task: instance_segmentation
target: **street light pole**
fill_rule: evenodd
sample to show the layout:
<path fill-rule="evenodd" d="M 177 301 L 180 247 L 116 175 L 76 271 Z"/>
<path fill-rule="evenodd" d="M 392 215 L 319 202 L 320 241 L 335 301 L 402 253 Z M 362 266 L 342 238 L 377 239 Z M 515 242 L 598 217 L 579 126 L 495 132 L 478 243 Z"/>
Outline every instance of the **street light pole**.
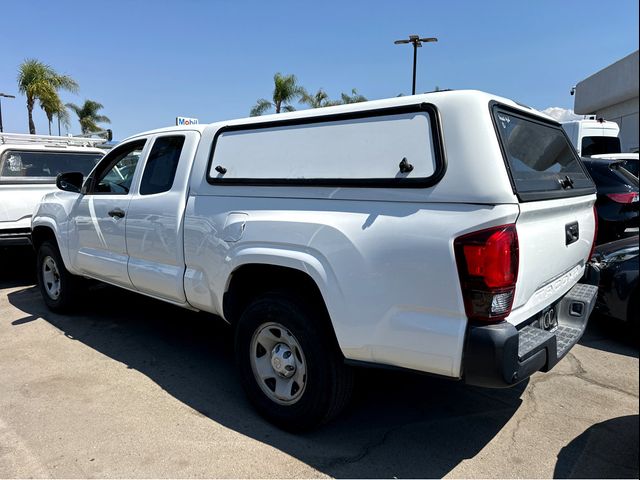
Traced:
<path fill-rule="evenodd" d="M 415 95 L 416 87 L 416 78 L 417 56 L 417 48 L 422 46 L 422 42 L 436 42 L 439 40 L 434 37 L 429 37 L 421 38 L 417 35 L 410 35 L 408 39 L 398 40 L 395 41 L 394 44 L 405 44 L 412 43 L 414 51 L 413 60 L 413 74 L 412 91 L 412 95 Z"/>
<path fill-rule="evenodd" d="M 4 93 L 0 93 L 0 133 L 4 132 L 3 131 L 2 114 L 1 99 L 2 97 L 9 98 L 15 98 L 15 96 L 6 94 Z"/>
<path fill-rule="evenodd" d="M 418 46 L 416 42 L 414 42 L 413 45 L 413 72 L 412 91 L 412 95 L 415 95 L 416 87 L 416 80 L 417 58 L 417 50 Z"/>

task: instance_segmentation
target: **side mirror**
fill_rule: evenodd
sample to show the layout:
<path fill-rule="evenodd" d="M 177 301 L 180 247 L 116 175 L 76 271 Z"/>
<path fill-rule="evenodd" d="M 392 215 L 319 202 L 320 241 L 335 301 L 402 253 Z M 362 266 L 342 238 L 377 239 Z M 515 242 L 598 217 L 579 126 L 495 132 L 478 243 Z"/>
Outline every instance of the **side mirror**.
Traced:
<path fill-rule="evenodd" d="M 80 172 L 65 172 L 57 175 L 56 180 L 56 185 L 58 189 L 69 192 L 76 193 L 80 193 L 81 191 L 84 175 Z"/>

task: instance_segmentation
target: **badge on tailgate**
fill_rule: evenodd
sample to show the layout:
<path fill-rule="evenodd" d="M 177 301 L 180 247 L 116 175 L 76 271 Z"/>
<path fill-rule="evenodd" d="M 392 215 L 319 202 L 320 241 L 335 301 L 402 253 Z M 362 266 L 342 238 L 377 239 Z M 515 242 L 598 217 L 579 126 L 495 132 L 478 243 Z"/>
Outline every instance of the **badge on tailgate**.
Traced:
<path fill-rule="evenodd" d="M 565 231 L 566 245 L 569 245 L 575 242 L 579 239 L 579 227 L 578 222 L 573 222 L 565 225 Z"/>

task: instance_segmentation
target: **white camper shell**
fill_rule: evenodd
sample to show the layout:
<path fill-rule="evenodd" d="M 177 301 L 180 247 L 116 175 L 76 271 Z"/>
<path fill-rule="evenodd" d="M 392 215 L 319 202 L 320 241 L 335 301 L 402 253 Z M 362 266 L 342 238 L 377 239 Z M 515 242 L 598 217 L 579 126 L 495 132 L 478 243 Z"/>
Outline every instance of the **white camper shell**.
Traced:
<path fill-rule="evenodd" d="M 582 119 L 573 121 L 563 122 L 562 126 L 575 148 L 579 156 L 589 156 L 601 154 L 620 153 L 621 149 L 619 134 L 620 129 L 617 123 L 600 119 Z"/>

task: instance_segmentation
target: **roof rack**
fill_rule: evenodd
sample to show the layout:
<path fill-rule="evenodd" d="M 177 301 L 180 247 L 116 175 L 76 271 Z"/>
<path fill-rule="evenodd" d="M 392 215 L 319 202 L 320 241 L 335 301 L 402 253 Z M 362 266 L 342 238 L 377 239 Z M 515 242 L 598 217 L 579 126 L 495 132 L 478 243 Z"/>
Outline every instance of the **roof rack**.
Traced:
<path fill-rule="evenodd" d="M 107 140 L 103 138 L 91 138 L 67 136 L 34 135 L 28 134 L 4 133 L 0 133 L 0 144 L 6 144 L 10 143 L 15 144 L 40 144 L 62 146 L 81 146 L 90 147 L 99 145 L 107 142 Z"/>
<path fill-rule="evenodd" d="M 80 134 L 75 136 L 77 138 L 89 138 L 96 137 L 104 139 L 106 141 L 112 141 L 113 139 L 112 129 L 105 129 L 103 130 L 99 130 L 92 132 L 84 134 Z"/>

